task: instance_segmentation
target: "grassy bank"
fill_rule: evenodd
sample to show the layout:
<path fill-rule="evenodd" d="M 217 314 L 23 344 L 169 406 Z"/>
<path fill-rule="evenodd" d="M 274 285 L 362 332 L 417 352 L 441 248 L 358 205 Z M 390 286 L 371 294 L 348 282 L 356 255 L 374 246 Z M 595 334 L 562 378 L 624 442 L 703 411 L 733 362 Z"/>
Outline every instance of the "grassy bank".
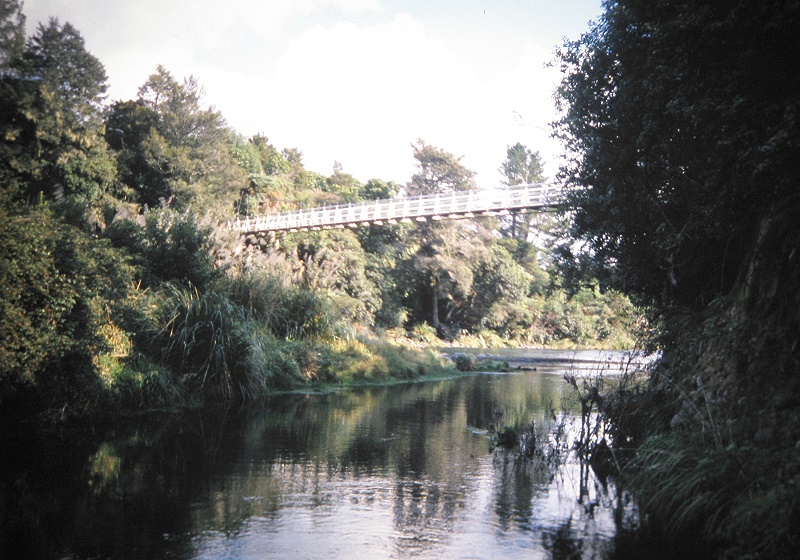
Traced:
<path fill-rule="evenodd" d="M 674 346 L 653 369 L 628 378 L 620 385 L 583 387 L 581 394 L 605 437 L 586 442 L 587 455 L 599 470 L 615 474 L 634 495 L 642 512 L 645 531 L 658 534 L 673 551 L 681 551 L 687 542 L 700 543 L 709 558 L 795 559 L 800 546 L 800 413 L 792 345 L 773 344 L 783 338 L 793 336 L 789 330 L 764 328 L 764 320 L 732 311 L 725 315 L 710 315 L 704 320 L 681 320 L 680 331 L 673 325 Z M 736 301 L 724 302 L 730 312 L 740 306 Z"/>
<path fill-rule="evenodd" d="M 465 355 L 448 357 L 439 350 L 439 345 L 422 343 L 395 330 L 388 334 L 363 330 L 350 339 L 316 340 L 279 340 L 263 332 L 250 334 L 253 340 L 258 340 L 258 345 L 250 349 L 255 357 L 246 362 L 248 370 L 238 372 L 236 383 L 244 381 L 254 392 L 234 392 L 234 400 L 249 401 L 284 392 L 329 391 L 367 386 L 400 384 L 409 382 L 442 380 L 482 371 L 512 371 L 508 362 Z M 121 365 L 109 375 L 112 380 L 109 386 L 114 402 L 132 410 L 178 406 L 195 405 L 229 399 L 218 393 L 205 394 L 190 383 L 176 383 L 172 371 L 140 357 L 136 364 Z"/>

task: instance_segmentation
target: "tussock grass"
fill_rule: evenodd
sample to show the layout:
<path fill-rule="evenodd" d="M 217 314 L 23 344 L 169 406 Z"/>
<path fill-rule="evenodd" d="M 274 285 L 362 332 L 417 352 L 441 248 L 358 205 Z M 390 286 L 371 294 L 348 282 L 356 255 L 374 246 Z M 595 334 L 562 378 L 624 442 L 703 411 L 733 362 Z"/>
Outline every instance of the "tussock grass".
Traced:
<path fill-rule="evenodd" d="M 676 360 L 663 360 L 644 382 L 623 383 L 612 391 L 599 391 L 596 400 L 599 412 L 598 420 L 605 423 L 615 457 L 622 467 L 614 470 L 636 497 L 646 526 L 656 530 L 674 547 L 689 541 L 707 546 L 709 558 L 731 558 L 772 559 L 795 558 L 800 546 L 800 488 L 800 447 L 793 436 L 800 422 L 791 407 L 755 410 L 752 403 L 761 401 L 740 399 L 733 402 L 722 398 L 697 376 L 665 379 L 670 364 L 673 376 L 677 370 Z"/>
<path fill-rule="evenodd" d="M 645 511 L 660 520 L 667 536 L 674 540 L 685 534 L 700 531 L 709 534 L 719 534 L 721 527 L 729 513 L 737 490 L 748 484 L 734 454 L 708 445 L 689 434 L 665 434 L 649 438 L 639 449 L 633 480 L 634 484 L 646 498 L 642 504 Z"/>
<path fill-rule="evenodd" d="M 161 307 L 161 327 L 154 337 L 164 361 L 187 382 L 198 387 L 203 392 L 231 399 L 241 386 L 235 378 L 237 372 L 241 370 L 243 356 L 247 354 L 246 342 L 242 327 L 246 317 L 241 307 L 236 305 L 223 293 L 215 291 L 200 292 L 196 289 L 170 286 L 166 289 L 166 296 Z"/>
<path fill-rule="evenodd" d="M 285 390 L 321 383 L 349 383 L 380 381 L 390 378 L 409 379 L 452 371 L 452 364 L 432 350 L 411 348 L 364 334 L 359 338 L 355 337 L 352 327 L 337 319 L 331 302 L 324 294 L 287 284 L 279 278 L 264 274 L 246 274 L 234 279 L 229 279 L 203 292 L 191 287 L 166 286 L 157 294 L 142 299 L 149 315 L 139 314 L 149 325 L 149 336 L 144 341 L 149 356 L 173 374 L 173 384 L 203 399 L 222 400 L 254 400 L 274 391 Z M 131 393 L 136 394 L 136 379 L 123 377 Z"/>
<path fill-rule="evenodd" d="M 718 558 L 793 558 L 800 545 L 800 536 L 797 529 L 800 518 L 800 495 L 795 478 L 800 473 L 800 461 L 793 447 L 780 452 L 747 444 L 732 444 L 722 448 L 709 443 L 696 432 L 675 431 L 648 438 L 639 449 L 636 460 L 629 468 L 630 479 L 640 498 L 643 511 L 663 528 L 668 540 L 675 542 L 697 535 L 709 543 Z M 795 477 L 785 475 L 793 472 Z"/>
<path fill-rule="evenodd" d="M 332 302 L 322 293 L 291 284 L 285 278 L 264 273 L 254 273 L 250 272 L 228 280 L 223 289 L 232 303 L 239 306 L 248 317 L 265 325 L 274 336 L 279 339 L 334 338 L 348 335 L 348 329 L 338 321 L 338 316 Z"/>

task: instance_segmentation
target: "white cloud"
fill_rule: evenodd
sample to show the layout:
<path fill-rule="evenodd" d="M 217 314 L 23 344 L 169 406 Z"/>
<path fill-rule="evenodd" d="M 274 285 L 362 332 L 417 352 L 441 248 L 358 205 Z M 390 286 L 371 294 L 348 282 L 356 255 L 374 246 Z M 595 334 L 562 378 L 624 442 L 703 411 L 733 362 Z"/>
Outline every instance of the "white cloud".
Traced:
<path fill-rule="evenodd" d="M 269 95 L 283 109 L 272 114 L 278 128 L 292 133 L 290 139 L 303 148 L 309 164 L 329 170 L 334 159 L 341 161 L 347 170 L 357 165 L 360 178 L 377 177 L 406 179 L 412 165 L 409 144 L 418 137 L 429 137 L 440 127 L 452 127 L 458 121 L 455 109 L 460 105 L 461 91 L 467 70 L 458 63 L 440 42 L 427 34 L 422 24 L 405 15 L 399 15 L 387 23 L 362 28 L 350 23 L 339 23 L 330 27 L 315 26 L 296 39 L 278 63 L 275 76 L 275 88 Z"/>
<path fill-rule="evenodd" d="M 479 172 L 479 180 L 490 184 L 500 181 L 496 171 L 505 156 L 505 146 L 521 140 L 537 150 L 539 143 L 549 142 L 545 128 L 551 114 L 549 98 L 554 77 L 542 68 L 550 54 L 532 46 L 521 50 L 518 58 L 499 68 L 486 68 L 461 58 L 439 38 L 428 31 L 422 23 L 405 14 L 397 14 L 388 22 L 363 26 L 345 22 L 309 28 L 290 43 L 258 97 L 240 105 L 242 116 L 226 112 L 234 125 L 247 122 L 248 133 L 263 131 L 278 145 L 299 147 L 304 153 L 306 165 L 326 174 L 336 160 L 362 180 L 374 177 L 406 181 L 414 169 L 410 145 L 419 138 L 464 158 L 464 165 Z M 514 117 L 516 111 L 535 124 L 530 125 Z M 251 129 L 254 123 L 262 125 L 258 130 Z"/>
<path fill-rule="evenodd" d="M 376 0 L 228 0 L 146 0 L 111 2 L 107 0 L 27 0 L 24 8 L 31 32 L 36 22 L 52 15 L 73 23 L 83 33 L 89 49 L 107 66 L 111 99 L 131 99 L 159 63 L 179 79 L 193 74 L 207 90 L 206 101 L 219 109 L 233 127 L 244 134 L 265 133 L 277 147 L 296 147 L 304 151 L 306 167 L 328 174 L 335 159 L 360 180 L 377 177 L 403 182 L 409 178 L 414 164 L 410 144 L 419 138 L 462 157 L 465 166 L 479 172 L 479 182 L 488 186 L 500 180 L 497 169 L 504 158 L 506 145 L 521 141 L 552 163 L 558 148 L 549 137 L 547 124 L 552 118 L 552 91 L 558 77 L 558 70 L 542 68 L 552 53 L 535 43 L 535 34 L 492 34 L 487 28 L 464 29 L 463 33 L 444 32 L 411 15 L 389 12 Z"/>

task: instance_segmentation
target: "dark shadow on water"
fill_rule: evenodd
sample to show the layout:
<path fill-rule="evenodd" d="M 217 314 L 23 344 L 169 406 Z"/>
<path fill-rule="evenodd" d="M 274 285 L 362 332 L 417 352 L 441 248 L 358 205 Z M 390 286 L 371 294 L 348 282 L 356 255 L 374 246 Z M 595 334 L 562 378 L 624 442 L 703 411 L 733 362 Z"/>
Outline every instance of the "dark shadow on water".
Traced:
<path fill-rule="evenodd" d="M 606 507 L 616 507 L 613 483 L 602 484 L 584 468 L 567 475 L 500 450 L 491 451 L 488 432 L 501 423 L 544 425 L 552 407 L 561 411 L 570 407 L 565 384 L 558 376 L 533 374 L 479 377 L 394 387 L 377 387 L 319 395 L 285 395 L 255 407 L 237 410 L 221 408 L 175 414 L 153 414 L 102 426 L 86 426 L 63 432 L 0 433 L 0 559 L 32 558 L 105 559 L 214 558 L 217 550 L 231 559 L 236 543 L 247 542 L 264 557 L 281 558 L 300 548 L 315 558 L 325 557 L 327 542 L 300 535 L 292 524 L 308 522 L 306 528 L 335 541 L 330 550 L 346 550 L 350 539 L 381 543 L 379 557 L 438 558 L 451 551 L 457 556 L 495 557 L 492 545 L 502 557 L 527 557 L 533 550 L 556 559 L 698 558 L 673 549 L 667 556 L 657 538 L 623 530 L 614 535 L 586 530 Z M 573 479 L 580 483 L 563 519 L 542 518 L 547 498 Z M 464 529 L 494 540 L 482 549 L 460 548 Z M 360 534 L 357 523 L 380 518 L 381 535 Z"/>

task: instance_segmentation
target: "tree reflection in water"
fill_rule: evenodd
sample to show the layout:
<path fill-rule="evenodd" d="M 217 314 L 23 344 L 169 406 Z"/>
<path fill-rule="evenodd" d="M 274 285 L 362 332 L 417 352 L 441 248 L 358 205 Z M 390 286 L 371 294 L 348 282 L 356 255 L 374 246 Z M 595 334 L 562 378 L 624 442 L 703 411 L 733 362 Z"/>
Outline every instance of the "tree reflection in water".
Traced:
<path fill-rule="evenodd" d="M 221 410 L 148 418 L 109 430 L 104 439 L 75 446 L 85 453 L 67 465 L 51 456 L 42 461 L 50 465 L 17 465 L 13 480 L 4 485 L 2 520 L 6 535 L 27 534 L 27 542 L 38 541 L 55 556 L 70 558 L 359 558 L 600 558 L 609 551 L 615 530 L 615 512 L 625 507 L 612 486 L 605 489 L 577 463 L 568 463 L 555 470 L 490 447 L 488 432 L 499 423 L 546 425 L 551 411 L 570 409 L 562 376 L 528 372 L 517 375 L 493 376 L 478 375 L 454 380 L 312 395 L 282 395 L 261 407 L 237 411 Z M 69 469 L 60 479 L 70 481 L 67 495 L 35 482 L 53 475 L 48 469 Z M 0 553 L 12 549 L 8 537 Z M 45 505 L 49 515 L 37 515 Z M 35 505 L 25 514 L 25 504 Z"/>

